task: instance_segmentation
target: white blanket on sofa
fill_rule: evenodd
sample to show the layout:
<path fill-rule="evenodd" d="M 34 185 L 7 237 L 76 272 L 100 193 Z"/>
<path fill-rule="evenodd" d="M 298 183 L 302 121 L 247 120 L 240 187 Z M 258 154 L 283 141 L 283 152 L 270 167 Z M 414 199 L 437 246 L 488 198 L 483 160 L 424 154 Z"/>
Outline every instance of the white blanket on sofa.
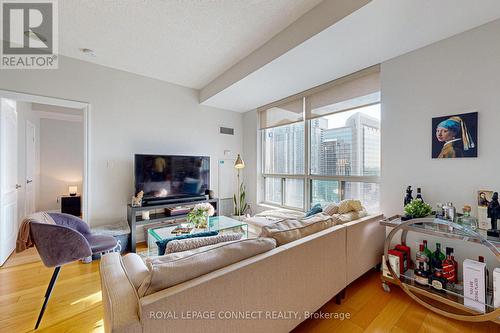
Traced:
<path fill-rule="evenodd" d="M 257 214 L 253 217 L 245 219 L 245 221 L 248 225 L 248 229 L 250 233 L 257 236 L 261 234 L 262 227 L 267 226 L 274 223 L 285 220 L 294 220 L 301 219 L 305 217 L 305 213 L 297 211 L 288 210 L 284 209 L 276 209 L 274 210 L 268 210 L 261 213 Z M 366 216 L 368 215 L 365 209 L 357 212 L 354 211 L 343 214 L 334 214 L 333 217 L 336 217 L 343 223 L 349 222 Z"/>

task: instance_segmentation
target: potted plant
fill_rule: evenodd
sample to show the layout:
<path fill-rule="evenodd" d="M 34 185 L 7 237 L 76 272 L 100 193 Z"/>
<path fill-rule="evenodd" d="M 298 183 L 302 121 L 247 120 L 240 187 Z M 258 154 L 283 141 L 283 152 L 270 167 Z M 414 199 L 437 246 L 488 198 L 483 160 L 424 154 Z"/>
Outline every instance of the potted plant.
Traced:
<path fill-rule="evenodd" d="M 418 218 L 422 218 L 428 216 L 432 213 L 432 209 L 431 206 L 419 199 L 413 199 L 410 203 L 405 206 L 404 211 L 406 215 L 406 219 Z"/>
<path fill-rule="evenodd" d="M 192 224 L 197 228 L 203 229 L 209 227 L 209 217 L 213 216 L 215 212 L 214 207 L 209 203 L 200 203 L 195 205 L 191 211 L 187 215 L 187 221 Z"/>
<path fill-rule="evenodd" d="M 245 187 L 243 183 L 241 183 L 239 189 L 239 197 L 238 199 L 236 194 L 233 195 L 234 209 L 234 216 L 240 217 L 240 216 L 244 215 L 249 207 L 245 200 L 246 195 L 245 191 Z"/>

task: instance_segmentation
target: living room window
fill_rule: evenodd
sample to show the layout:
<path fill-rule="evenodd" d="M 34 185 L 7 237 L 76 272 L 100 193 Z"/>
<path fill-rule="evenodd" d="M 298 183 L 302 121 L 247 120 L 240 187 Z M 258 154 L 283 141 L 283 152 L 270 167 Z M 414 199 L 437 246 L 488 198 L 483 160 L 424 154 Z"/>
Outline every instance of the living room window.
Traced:
<path fill-rule="evenodd" d="M 379 70 L 377 66 L 340 79 L 264 108 L 259 109 L 262 147 L 263 201 L 268 204 L 289 208 L 305 210 L 315 203 L 325 204 L 349 198 L 360 199 L 369 211 L 376 211 L 379 206 L 380 146 L 380 115 Z"/>

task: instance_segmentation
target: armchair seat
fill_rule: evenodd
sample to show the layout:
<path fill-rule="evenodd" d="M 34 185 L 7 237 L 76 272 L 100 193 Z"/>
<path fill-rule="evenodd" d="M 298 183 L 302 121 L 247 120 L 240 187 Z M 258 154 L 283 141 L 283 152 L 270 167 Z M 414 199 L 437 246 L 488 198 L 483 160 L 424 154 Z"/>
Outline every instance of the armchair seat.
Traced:
<path fill-rule="evenodd" d="M 90 246 L 92 253 L 92 254 L 104 252 L 111 250 L 116 247 L 117 243 L 117 241 L 113 236 L 101 235 L 91 234 L 87 234 L 89 235 L 84 235 L 88 242 Z"/>

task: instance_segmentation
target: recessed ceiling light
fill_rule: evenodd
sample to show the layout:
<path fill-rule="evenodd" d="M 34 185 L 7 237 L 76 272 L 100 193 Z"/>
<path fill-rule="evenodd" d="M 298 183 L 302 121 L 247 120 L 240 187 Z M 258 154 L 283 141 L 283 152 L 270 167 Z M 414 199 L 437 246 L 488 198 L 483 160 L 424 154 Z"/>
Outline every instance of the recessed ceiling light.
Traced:
<path fill-rule="evenodd" d="M 94 50 L 86 48 L 82 48 L 80 49 L 82 53 L 88 56 L 92 57 L 96 57 L 96 55 L 94 51 Z"/>

